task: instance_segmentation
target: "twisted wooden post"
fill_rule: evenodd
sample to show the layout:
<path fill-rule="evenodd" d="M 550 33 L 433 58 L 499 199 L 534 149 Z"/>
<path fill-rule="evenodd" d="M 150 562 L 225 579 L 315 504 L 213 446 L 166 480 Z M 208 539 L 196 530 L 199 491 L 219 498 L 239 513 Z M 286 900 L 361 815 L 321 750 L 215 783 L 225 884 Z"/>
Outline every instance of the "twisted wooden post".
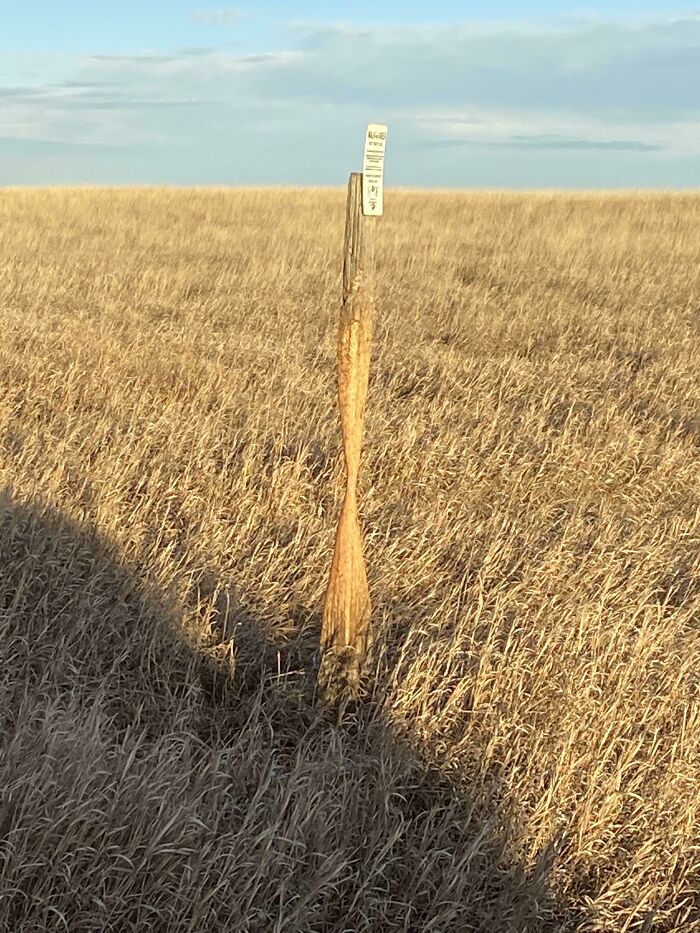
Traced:
<path fill-rule="evenodd" d="M 371 647 L 370 615 L 371 608 L 358 514 L 358 482 L 370 360 L 374 298 L 375 250 L 377 216 L 364 216 L 362 205 L 362 173 L 353 173 L 349 178 L 344 249 L 343 292 L 338 345 L 338 393 L 346 469 L 346 488 L 336 534 L 335 547 L 325 602 L 321 641 L 322 655 L 318 681 L 322 699 L 341 708 L 359 693 L 362 669 Z"/>

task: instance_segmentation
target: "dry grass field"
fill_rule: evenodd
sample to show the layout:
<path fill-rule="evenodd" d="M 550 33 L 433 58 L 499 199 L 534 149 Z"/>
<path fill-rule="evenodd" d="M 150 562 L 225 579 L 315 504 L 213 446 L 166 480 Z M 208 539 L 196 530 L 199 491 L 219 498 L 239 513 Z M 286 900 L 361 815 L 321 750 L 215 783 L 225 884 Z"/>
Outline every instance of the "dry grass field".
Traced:
<path fill-rule="evenodd" d="M 344 191 L 0 191 L 0 931 L 249 931 L 259 933 L 510 931 L 699 931 L 700 916 L 700 195 L 389 193 L 380 231 L 379 279 L 361 502 L 375 620 L 380 642 L 364 702 L 339 725 L 313 699 L 320 619 L 343 477 L 334 372 Z"/>

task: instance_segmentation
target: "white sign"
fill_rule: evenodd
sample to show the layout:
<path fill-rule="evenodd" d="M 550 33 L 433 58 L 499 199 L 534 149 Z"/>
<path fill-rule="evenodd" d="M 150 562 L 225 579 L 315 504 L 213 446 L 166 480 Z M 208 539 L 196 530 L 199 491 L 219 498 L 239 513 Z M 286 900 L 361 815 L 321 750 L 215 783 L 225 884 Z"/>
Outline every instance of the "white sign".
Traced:
<path fill-rule="evenodd" d="M 383 212 L 383 172 L 387 133 L 387 126 L 379 124 L 368 124 L 364 150 L 363 167 L 363 189 L 362 193 L 363 215 L 381 216 Z"/>

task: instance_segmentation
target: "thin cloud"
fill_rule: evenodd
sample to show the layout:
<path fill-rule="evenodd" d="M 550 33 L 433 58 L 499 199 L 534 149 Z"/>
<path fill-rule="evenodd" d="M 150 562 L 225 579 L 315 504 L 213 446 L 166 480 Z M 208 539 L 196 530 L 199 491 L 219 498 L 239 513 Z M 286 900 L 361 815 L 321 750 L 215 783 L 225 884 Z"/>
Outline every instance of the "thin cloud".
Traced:
<path fill-rule="evenodd" d="M 639 140 L 597 140 L 545 134 L 533 135 L 508 136 L 496 139 L 481 138 L 469 139 L 435 139 L 424 141 L 418 145 L 423 149 L 466 148 L 488 147 L 493 148 L 563 150 L 603 150 L 637 152 L 663 152 L 663 146 L 644 142 Z"/>
<path fill-rule="evenodd" d="M 18 138 L 6 136 L 0 136 L 0 147 L 6 152 L 13 152 L 30 156 L 39 154 L 43 157 L 83 152 L 101 152 L 110 153 L 114 152 L 114 146 L 96 142 L 67 142 L 59 139 L 45 138 Z M 131 151 L 149 152 L 149 147 L 142 145 L 130 145 L 126 147 Z"/>
<path fill-rule="evenodd" d="M 152 64 L 171 63 L 177 60 L 177 56 L 148 52 L 143 53 L 127 54 L 96 54 L 90 57 L 97 62 L 114 62 L 122 65 L 143 64 Z"/>
<path fill-rule="evenodd" d="M 229 28 L 238 24 L 244 15 L 243 11 L 237 8 L 230 8 L 208 9 L 200 9 L 193 11 L 192 18 L 203 25 L 224 27 Z"/>
<path fill-rule="evenodd" d="M 600 140 L 569 138 L 553 135 L 527 135 L 515 136 L 506 141 L 508 145 L 518 148 L 562 149 L 587 150 L 609 150 L 643 152 L 657 152 L 663 150 L 662 146 L 635 140 Z"/>
<path fill-rule="evenodd" d="M 178 50 L 180 55 L 186 57 L 209 56 L 222 50 L 220 46 L 184 46 Z M 227 44 L 226 47 L 229 48 L 234 44 Z"/>

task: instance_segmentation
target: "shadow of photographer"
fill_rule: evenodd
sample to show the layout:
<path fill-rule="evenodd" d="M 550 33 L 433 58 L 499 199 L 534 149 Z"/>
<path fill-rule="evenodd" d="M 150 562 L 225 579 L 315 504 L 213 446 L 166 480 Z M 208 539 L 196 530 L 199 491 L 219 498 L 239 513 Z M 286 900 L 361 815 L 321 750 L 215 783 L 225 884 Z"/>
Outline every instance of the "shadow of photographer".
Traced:
<path fill-rule="evenodd" d="M 400 931 L 549 931 L 575 928 L 575 920 L 548 892 L 548 859 L 528 873 L 510 855 L 505 819 L 428 762 L 408 736 L 399 736 L 376 705 L 360 706 L 337 729 L 334 717 L 313 704 L 314 643 L 309 636 L 276 645 L 241 594 L 230 594 L 209 647 L 200 652 L 185 642 L 176 607 L 119 559 L 114 547 L 93 529 L 79 525 L 42 503 L 21 503 L 4 494 L 0 508 L 0 931 L 91 930 Z"/>

